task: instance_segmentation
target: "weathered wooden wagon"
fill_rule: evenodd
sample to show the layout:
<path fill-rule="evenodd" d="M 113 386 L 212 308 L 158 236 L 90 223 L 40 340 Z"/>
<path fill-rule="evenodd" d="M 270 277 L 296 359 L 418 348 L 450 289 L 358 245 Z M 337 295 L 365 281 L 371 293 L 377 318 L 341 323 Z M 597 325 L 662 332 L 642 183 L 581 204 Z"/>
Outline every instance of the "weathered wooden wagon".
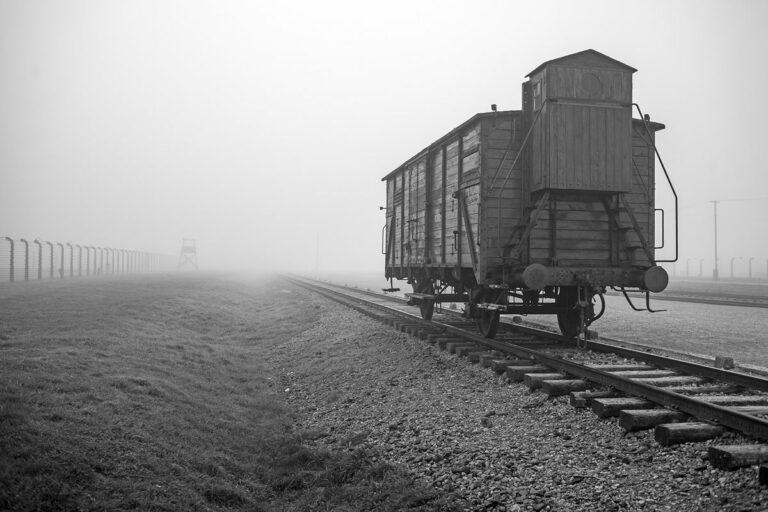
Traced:
<path fill-rule="evenodd" d="M 522 89 L 522 110 L 479 113 L 444 135 L 383 178 L 387 192 L 384 246 L 386 278 L 406 279 L 413 287 L 410 302 L 421 307 L 423 317 L 431 318 L 435 302 L 466 302 L 465 315 L 476 319 L 484 336 L 493 337 L 501 314 L 557 314 L 562 333 L 573 338 L 603 313 L 605 288 L 638 289 L 647 293 L 663 291 L 669 279 L 655 258 L 655 190 L 656 132 L 665 127 L 644 116 L 632 99 L 633 68 L 591 49 L 542 63 L 528 75 Z M 632 118 L 634 104 L 641 118 Z"/>

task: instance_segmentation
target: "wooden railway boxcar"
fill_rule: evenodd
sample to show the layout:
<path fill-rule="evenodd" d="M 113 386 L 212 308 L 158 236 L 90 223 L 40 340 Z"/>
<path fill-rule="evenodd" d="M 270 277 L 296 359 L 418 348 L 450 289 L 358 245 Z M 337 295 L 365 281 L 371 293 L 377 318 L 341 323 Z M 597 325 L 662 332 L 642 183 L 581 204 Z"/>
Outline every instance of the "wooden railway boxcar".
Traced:
<path fill-rule="evenodd" d="M 600 315 L 594 311 L 594 297 L 600 297 L 607 286 L 663 291 L 668 278 L 655 259 L 655 136 L 664 126 L 644 118 L 632 119 L 632 75 L 636 70 L 592 49 L 543 63 L 531 72 L 523 86 L 523 109 L 516 111 L 495 111 L 476 114 L 386 175 L 385 276 L 406 280 L 415 287 L 410 301 L 421 306 L 424 317 L 430 317 L 435 302 L 467 302 L 466 315 L 476 317 L 485 335 L 493 337 L 500 313 L 557 314 L 564 334 L 574 336 Z"/>

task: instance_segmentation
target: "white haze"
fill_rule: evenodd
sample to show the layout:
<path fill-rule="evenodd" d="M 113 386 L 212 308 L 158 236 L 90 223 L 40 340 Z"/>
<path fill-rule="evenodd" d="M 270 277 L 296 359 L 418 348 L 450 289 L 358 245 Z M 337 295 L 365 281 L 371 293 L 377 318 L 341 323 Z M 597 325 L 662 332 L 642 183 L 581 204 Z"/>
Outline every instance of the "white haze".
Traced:
<path fill-rule="evenodd" d="M 48 1 L 0 0 L 0 234 L 177 253 L 182 237 L 196 237 L 203 267 L 313 270 L 317 238 L 320 242 L 320 269 L 328 272 L 381 270 L 380 241 L 384 188 L 379 179 L 433 140 L 494 102 L 502 109 L 520 109 L 520 85 L 527 73 L 546 60 L 591 47 L 635 67 L 635 100 L 667 129 L 658 135 L 659 147 L 681 197 L 681 258 L 712 258 L 712 199 L 749 199 L 720 203 L 720 256 L 768 258 L 768 239 L 762 235 L 768 211 L 768 174 L 765 162 L 768 68 L 765 64 L 767 1 L 535 2 L 486 1 L 460 2 Z M 661 185 L 657 196 L 670 208 Z"/>

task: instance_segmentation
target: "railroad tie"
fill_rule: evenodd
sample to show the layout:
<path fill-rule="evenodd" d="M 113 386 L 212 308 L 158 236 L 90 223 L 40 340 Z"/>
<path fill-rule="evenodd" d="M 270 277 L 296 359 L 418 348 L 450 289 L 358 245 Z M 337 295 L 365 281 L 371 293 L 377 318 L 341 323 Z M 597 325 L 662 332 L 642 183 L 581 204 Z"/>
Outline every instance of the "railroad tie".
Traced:
<path fill-rule="evenodd" d="M 437 345 L 440 349 L 445 350 L 448 343 L 457 342 L 463 342 L 465 341 L 460 338 L 452 337 L 446 337 L 442 338 L 438 338 L 436 342 Z"/>
<path fill-rule="evenodd" d="M 687 395 L 716 394 L 720 394 L 735 393 L 739 391 L 738 386 L 728 385 L 703 385 L 694 387 L 690 386 L 673 386 L 665 387 L 667 391 L 670 391 Z"/>
<path fill-rule="evenodd" d="M 716 437 L 722 434 L 724 430 L 723 427 L 704 422 L 686 422 L 682 423 L 670 423 L 657 425 L 654 432 L 654 436 L 656 440 L 660 445 L 665 446 L 689 442 L 698 442 L 708 440 Z"/>
<path fill-rule="evenodd" d="M 647 369 L 645 370 L 630 370 L 610 371 L 611 374 L 627 378 L 655 378 L 676 376 L 676 372 L 669 370 Z"/>
<path fill-rule="evenodd" d="M 449 343 L 446 347 L 448 352 L 456 355 L 460 357 L 464 356 L 471 351 L 477 351 L 477 344 L 464 342 L 462 343 L 455 344 Z"/>
<path fill-rule="evenodd" d="M 728 445 L 710 446 L 708 452 L 710 462 L 715 468 L 731 470 L 753 465 L 762 464 L 768 462 L 768 446 L 764 445 L 757 444 L 753 445 Z"/>
<path fill-rule="evenodd" d="M 542 391 L 551 397 L 562 396 L 574 392 L 588 390 L 591 384 L 587 381 L 582 379 L 558 379 L 556 380 L 546 380 L 542 381 Z"/>
<path fill-rule="evenodd" d="M 616 398 L 593 398 L 591 401 L 591 407 L 594 413 L 601 418 L 616 417 L 620 415 L 621 410 L 628 409 L 649 409 L 655 407 L 656 404 L 642 398 L 630 397 L 618 397 Z"/>
<path fill-rule="evenodd" d="M 575 391 L 570 393 L 570 404 L 575 408 L 582 408 L 591 407 L 591 400 L 598 398 L 614 398 L 620 396 L 619 392 L 612 390 L 590 391 Z"/>
<path fill-rule="evenodd" d="M 593 369 L 609 372 L 628 371 L 640 371 L 655 370 L 656 368 L 643 364 L 587 364 L 586 366 Z"/>
<path fill-rule="evenodd" d="M 524 374 L 523 379 L 524 384 L 530 389 L 533 390 L 541 388 L 543 380 L 551 380 L 564 379 L 567 377 L 565 374 L 557 372 L 559 373 L 528 373 Z"/>
<path fill-rule="evenodd" d="M 426 341 L 431 344 L 435 344 L 438 339 L 446 337 L 444 333 L 432 333 L 427 336 L 427 340 Z"/>
<path fill-rule="evenodd" d="M 681 412 L 663 408 L 658 409 L 626 409 L 621 411 L 619 417 L 619 424 L 625 431 L 630 432 L 649 429 L 662 424 L 686 421 L 689 415 Z"/>
<path fill-rule="evenodd" d="M 768 395 L 711 395 L 709 396 L 703 396 L 699 399 L 713 404 L 725 406 L 738 406 L 761 405 L 768 404 Z"/>
<path fill-rule="evenodd" d="M 686 384 L 695 384 L 704 382 L 704 379 L 695 376 L 675 375 L 675 376 L 647 378 L 632 378 L 631 381 L 659 387 Z"/>
<path fill-rule="evenodd" d="M 540 365 L 530 365 L 526 366 L 508 366 L 504 372 L 511 382 L 522 382 L 526 373 L 543 373 L 551 371 L 550 368 Z"/>
<path fill-rule="evenodd" d="M 467 358 L 470 362 L 475 363 L 482 363 L 482 356 L 492 356 L 496 358 L 502 357 L 498 352 L 476 351 L 467 353 Z"/>
<path fill-rule="evenodd" d="M 501 358 L 497 359 L 491 361 L 491 367 L 494 371 L 498 373 L 502 373 L 506 372 L 507 368 L 514 367 L 529 367 L 533 364 L 530 360 L 526 359 L 505 359 Z"/>

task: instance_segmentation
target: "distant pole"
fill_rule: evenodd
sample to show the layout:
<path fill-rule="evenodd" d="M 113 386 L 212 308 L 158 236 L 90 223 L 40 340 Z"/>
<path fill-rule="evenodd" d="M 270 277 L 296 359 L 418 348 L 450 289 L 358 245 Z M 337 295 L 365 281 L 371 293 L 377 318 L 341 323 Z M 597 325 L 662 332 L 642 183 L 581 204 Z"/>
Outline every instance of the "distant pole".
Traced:
<path fill-rule="evenodd" d="M 59 275 L 60 279 L 64 279 L 64 253 L 65 249 L 63 244 L 57 241 L 56 245 L 60 247 L 60 262 Z"/>
<path fill-rule="evenodd" d="M 750 257 L 748 261 L 748 277 L 751 281 L 752 277 L 752 263 L 754 259 L 754 257 Z"/>
<path fill-rule="evenodd" d="M 66 242 L 66 244 L 70 249 L 70 263 L 69 267 L 70 271 L 70 278 L 74 277 L 73 270 L 73 266 L 74 250 L 73 246 L 70 242 Z"/>
<path fill-rule="evenodd" d="M 10 282 L 14 282 L 15 278 L 14 259 L 14 242 L 12 238 L 6 236 L 5 239 L 9 241 L 10 245 L 10 271 L 9 278 Z"/>
<path fill-rule="evenodd" d="M 319 278 L 319 248 L 320 240 L 319 233 L 317 233 L 316 236 L 316 247 L 315 268 L 315 276 Z"/>
<path fill-rule="evenodd" d="M 44 242 L 49 246 L 50 253 L 49 254 L 50 258 L 49 263 L 50 263 L 49 267 L 49 271 L 50 277 L 52 280 L 54 277 L 54 246 L 52 242 L 48 241 Z"/>
<path fill-rule="evenodd" d="M 704 259 L 700 257 L 699 262 L 699 277 L 703 277 L 703 263 Z"/>
<path fill-rule="evenodd" d="M 713 276 L 714 280 L 718 280 L 718 251 L 717 228 L 717 206 L 719 202 L 717 199 L 712 201 L 713 205 L 714 217 L 714 262 Z"/>
<path fill-rule="evenodd" d="M 25 247 L 24 271 L 24 280 L 27 281 L 29 280 L 29 246 L 28 241 L 22 238 L 20 242 L 24 243 Z"/>
<path fill-rule="evenodd" d="M 36 239 L 32 242 L 38 246 L 38 259 L 37 272 L 38 276 L 37 279 L 40 280 L 42 279 L 42 244 L 40 240 Z"/>
<path fill-rule="evenodd" d="M 687 278 L 690 277 L 690 258 L 686 259 L 686 276 Z"/>

